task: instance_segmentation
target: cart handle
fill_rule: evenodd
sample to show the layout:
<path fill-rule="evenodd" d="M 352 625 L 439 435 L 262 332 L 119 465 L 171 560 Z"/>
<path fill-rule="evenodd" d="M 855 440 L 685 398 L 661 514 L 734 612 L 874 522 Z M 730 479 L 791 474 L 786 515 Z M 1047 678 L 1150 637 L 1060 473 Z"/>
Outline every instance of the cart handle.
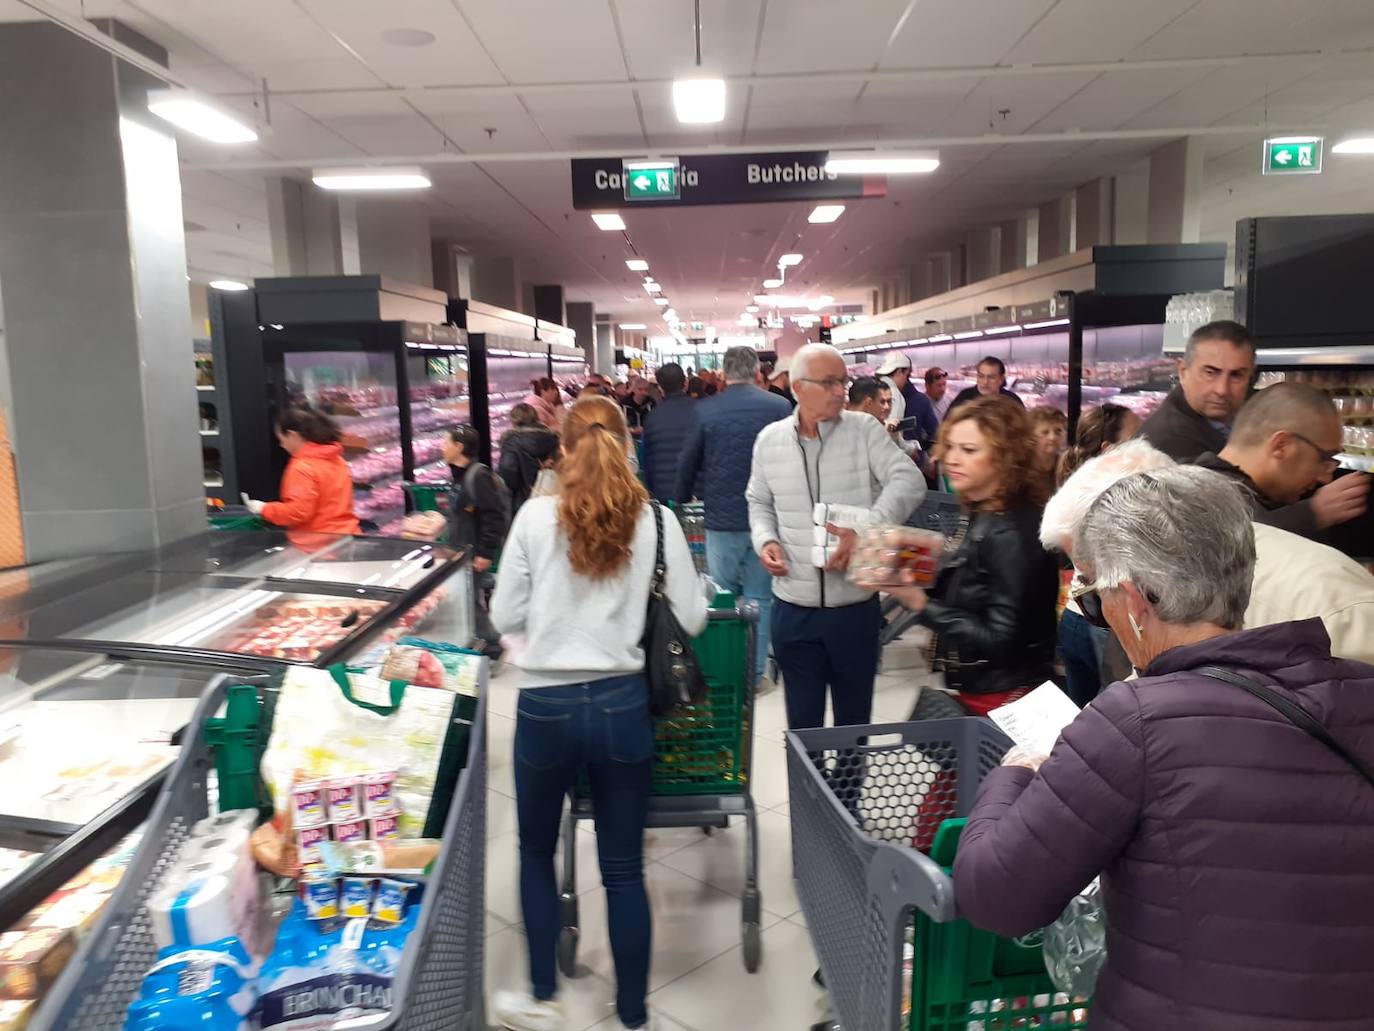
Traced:
<path fill-rule="evenodd" d="M 889 913 L 909 905 L 914 905 L 936 922 L 947 923 L 957 918 L 953 881 L 945 869 L 924 854 L 908 846 L 878 841 L 868 867 L 868 889 L 871 897 L 884 900 L 884 911 Z"/>

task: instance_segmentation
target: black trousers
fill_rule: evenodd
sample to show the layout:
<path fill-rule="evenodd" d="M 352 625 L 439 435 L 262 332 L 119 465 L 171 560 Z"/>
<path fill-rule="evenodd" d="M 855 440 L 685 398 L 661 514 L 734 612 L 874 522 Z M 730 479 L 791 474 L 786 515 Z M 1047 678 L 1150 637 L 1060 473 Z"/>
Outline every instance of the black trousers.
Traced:
<path fill-rule="evenodd" d="M 775 599 L 771 613 L 772 651 L 784 678 L 784 695 L 789 729 L 823 726 L 828 691 L 836 725 L 861 725 L 871 722 L 872 702 L 880 649 L 879 640 L 881 616 L 879 599 L 875 596 L 864 603 L 836 608 L 810 608 Z"/>

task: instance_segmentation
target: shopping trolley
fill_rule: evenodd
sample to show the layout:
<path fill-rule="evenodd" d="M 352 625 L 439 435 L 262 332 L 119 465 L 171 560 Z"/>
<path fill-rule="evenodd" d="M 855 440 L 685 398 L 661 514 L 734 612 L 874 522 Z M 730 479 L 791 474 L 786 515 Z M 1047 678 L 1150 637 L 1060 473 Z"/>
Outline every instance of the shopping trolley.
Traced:
<path fill-rule="evenodd" d="M 931 491 L 926 493 L 920 504 L 907 520 L 906 525 L 939 533 L 948 538 L 952 538 L 957 534 L 962 514 L 960 503 L 955 495 Z M 884 598 L 882 605 L 882 612 L 885 622 L 880 633 L 880 648 L 898 639 L 918 621 L 918 615 L 907 610 L 894 598 Z"/>
<path fill-rule="evenodd" d="M 798 892 L 839 1028 L 850 1031 L 990 1031 L 1015 1028 L 1085 1029 L 1088 1004 L 1056 992 L 1045 970 L 1039 934 L 1012 940 L 981 931 L 957 918 L 950 872 L 962 827 L 983 777 L 999 765 L 1010 742 L 988 719 L 962 718 L 880 726 L 826 728 L 788 732 L 787 747 L 793 856 Z M 910 949 L 910 974 L 905 971 L 906 950 Z"/>
<path fill-rule="evenodd" d="M 30 1020 L 29 1031 L 123 1031 L 126 1014 L 158 952 L 146 904 L 176 864 L 195 823 L 210 813 L 210 792 L 217 789 L 227 767 L 214 754 L 213 739 L 224 742 L 222 722 L 215 719 L 237 681 L 223 676 L 212 682 L 201 697 L 180 754 L 150 816 L 135 857 L 100 920 Z M 419 916 L 393 981 L 391 1013 L 367 1027 L 390 1031 L 486 1031 L 483 976 L 485 925 L 486 751 L 485 717 L 486 671 L 479 681 L 480 697 L 474 701 L 466 765 L 459 777 L 443 831 L 443 847 L 428 878 Z M 252 756 L 259 755 L 251 742 L 266 743 L 260 727 L 231 731 Z M 256 783 L 249 783 L 247 795 L 235 795 L 243 803 L 256 797 Z M 243 769 L 256 778 L 256 760 Z"/>
<path fill-rule="evenodd" d="M 761 958 L 760 918 L 761 902 L 757 872 L 758 835 L 756 810 L 751 791 L 753 712 L 752 676 L 758 614 L 756 605 L 738 602 L 730 592 L 720 592 L 710 610 L 707 628 L 694 644 L 709 690 L 701 705 L 682 708 L 656 722 L 656 758 L 647 824 L 651 828 L 701 827 L 706 833 L 728 827 L 731 817 L 744 817 L 747 826 L 744 894 L 742 900 L 742 950 L 746 970 L 756 972 Z M 576 959 L 580 933 L 575 838 L 577 822 L 594 817 L 585 782 L 576 786 L 563 826 L 563 873 L 560 899 L 562 926 L 558 949 L 559 968 L 569 978 L 577 975 Z"/>
<path fill-rule="evenodd" d="M 675 506 L 677 514 L 698 572 L 707 572 L 706 539 L 704 503 L 695 501 Z"/>

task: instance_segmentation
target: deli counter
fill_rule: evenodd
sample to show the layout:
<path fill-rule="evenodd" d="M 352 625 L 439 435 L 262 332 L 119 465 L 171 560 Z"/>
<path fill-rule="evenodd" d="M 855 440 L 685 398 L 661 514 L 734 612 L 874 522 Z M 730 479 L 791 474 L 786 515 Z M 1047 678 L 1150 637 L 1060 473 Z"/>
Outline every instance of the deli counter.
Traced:
<path fill-rule="evenodd" d="M 472 642 L 472 577 L 465 552 L 425 541 L 314 535 L 216 532 L 158 550 L 0 572 L 0 789 L 0 931 L 13 928 L 95 876 L 118 883 L 118 856 L 129 852 L 179 750 L 180 735 L 208 683 L 221 673 L 259 683 L 290 665 L 373 664 L 401 637 L 413 636 L 463 645 Z"/>

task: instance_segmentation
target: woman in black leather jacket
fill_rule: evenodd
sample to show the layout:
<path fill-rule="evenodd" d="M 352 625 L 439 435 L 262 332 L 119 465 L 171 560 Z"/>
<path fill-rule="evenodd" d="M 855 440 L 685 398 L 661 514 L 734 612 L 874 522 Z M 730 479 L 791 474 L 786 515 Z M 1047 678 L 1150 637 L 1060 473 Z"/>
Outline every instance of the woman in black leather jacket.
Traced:
<path fill-rule="evenodd" d="M 1055 558 L 1044 550 L 1037 538 L 1044 488 L 1035 472 L 1034 443 L 1030 421 L 1022 407 L 998 398 L 986 398 L 958 407 L 942 425 L 936 453 L 965 511 L 959 535 L 952 539 L 935 585 L 928 592 L 916 587 L 885 589 L 919 616 L 919 622 L 932 631 L 932 668 L 944 672 L 946 686 L 957 693 L 961 712 L 939 691 L 923 691 L 912 718 L 985 713 L 1047 680 L 1053 672 L 1059 575 Z"/>

